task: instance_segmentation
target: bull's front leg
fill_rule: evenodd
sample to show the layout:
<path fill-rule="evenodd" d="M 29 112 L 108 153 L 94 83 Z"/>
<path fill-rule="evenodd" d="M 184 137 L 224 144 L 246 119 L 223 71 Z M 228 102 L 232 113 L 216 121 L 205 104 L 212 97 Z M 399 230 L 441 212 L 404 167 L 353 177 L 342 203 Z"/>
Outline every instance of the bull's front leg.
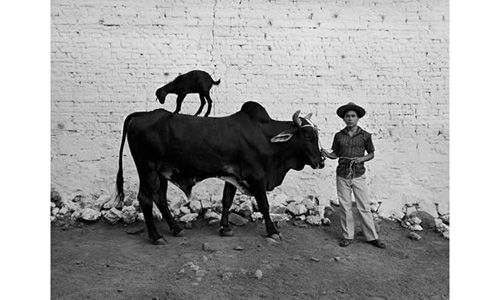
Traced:
<path fill-rule="evenodd" d="M 229 210 L 233 202 L 234 196 L 236 191 L 236 187 L 235 186 L 231 184 L 226 182 L 224 186 L 224 188 L 222 202 L 223 207 L 221 219 L 219 231 L 220 236 L 233 236 L 234 234 L 231 228 L 230 228 L 228 220 Z"/>
<path fill-rule="evenodd" d="M 253 194 L 255 198 L 258 205 L 259 210 L 262 214 L 265 222 L 266 230 L 268 236 L 276 240 L 281 238 L 281 236 L 275 225 L 272 221 L 270 217 L 269 210 L 269 205 L 265 188 L 263 184 L 259 184 L 253 187 Z"/>

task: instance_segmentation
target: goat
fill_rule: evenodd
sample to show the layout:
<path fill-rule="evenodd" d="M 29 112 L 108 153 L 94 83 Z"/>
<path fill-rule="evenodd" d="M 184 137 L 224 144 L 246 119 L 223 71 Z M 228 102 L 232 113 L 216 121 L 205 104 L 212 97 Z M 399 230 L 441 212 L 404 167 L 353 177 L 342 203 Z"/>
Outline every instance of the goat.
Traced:
<path fill-rule="evenodd" d="M 208 102 L 208 109 L 204 116 L 206 117 L 210 114 L 213 102 L 209 94 L 210 90 L 214 84 L 219 85 L 221 80 L 214 81 L 207 72 L 199 70 L 194 70 L 180 75 L 173 80 L 162 87 L 156 90 L 156 96 L 159 102 L 163 104 L 167 95 L 171 93 L 177 94 L 176 107 L 174 114 L 180 113 L 182 103 L 186 95 L 190 93 L 198 93 L 200 98 L 201 104 L 198 110 L 195 114 L 195 116 L 199 115 L 207 102 Z"/>

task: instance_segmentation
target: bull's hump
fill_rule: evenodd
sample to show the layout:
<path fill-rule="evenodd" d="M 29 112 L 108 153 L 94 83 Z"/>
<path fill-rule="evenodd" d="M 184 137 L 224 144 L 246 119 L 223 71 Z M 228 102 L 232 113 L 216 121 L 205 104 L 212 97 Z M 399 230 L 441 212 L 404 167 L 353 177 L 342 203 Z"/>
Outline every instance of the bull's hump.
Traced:
<path fill-rule="evenodd" d="M 242 112 L 246 114 L 252 119 L 261 122 L 268 122 L 272 120 L 263 106 L 256 102 L 250 101 L 248 101 L 243 104 L 240 110 Z"/>

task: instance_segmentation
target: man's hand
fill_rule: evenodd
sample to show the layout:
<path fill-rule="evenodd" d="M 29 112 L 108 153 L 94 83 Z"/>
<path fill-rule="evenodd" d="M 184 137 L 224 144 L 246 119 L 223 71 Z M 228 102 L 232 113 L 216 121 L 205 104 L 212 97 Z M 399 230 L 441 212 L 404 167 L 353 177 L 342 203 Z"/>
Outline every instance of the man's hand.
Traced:
<path fill-rule="evenodd" d="M 324 149 L 322 148 L 320 151 L 323 156 L 331 159 L 336 159 L 337 157 L 334 152 L 329 153 Z"/>
<path fill-rule="evenodd" d="M 357 158 L 353 158 L 352 161 L 354 161 L 355 164 L 359 164 L 364 162 L 365 161 L 364 157 L 355 157 Z"/>

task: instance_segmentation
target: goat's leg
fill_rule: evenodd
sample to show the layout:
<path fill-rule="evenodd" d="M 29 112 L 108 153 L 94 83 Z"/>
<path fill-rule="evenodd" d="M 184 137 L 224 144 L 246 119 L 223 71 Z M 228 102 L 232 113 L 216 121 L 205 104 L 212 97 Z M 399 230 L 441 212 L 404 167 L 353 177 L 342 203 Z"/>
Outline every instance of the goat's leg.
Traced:
<path fill-rule="evenodd" d="M 206 103 L 206 101 L 202 93 L 199 94 L 201 104 L 200 105 L 200 106 L 198 110 L 195 114 L 195 116 L 198 116 L 200 114 L 204 107 Z"/>
<path fill-rule="evenodd" d="M 210 114 L 212 106 L 213 101 L 212 100 L 210 97 L 209 92 L 206 92 L 204 95 L 207 100 L 208 104 L 207 112 L 206 112 L 204 116 L 206 117 Z"/>
<path fill-rule="evenodd" d="M 176 101 L 176 108 L 174 112 L 174 114 L 176 114 L 180 112 L 182 103 L 183 102 L 185 97 L 186 97 L 186 95 L 185 93 L 181 93 L 180 95 L 179 93 Z"/>

